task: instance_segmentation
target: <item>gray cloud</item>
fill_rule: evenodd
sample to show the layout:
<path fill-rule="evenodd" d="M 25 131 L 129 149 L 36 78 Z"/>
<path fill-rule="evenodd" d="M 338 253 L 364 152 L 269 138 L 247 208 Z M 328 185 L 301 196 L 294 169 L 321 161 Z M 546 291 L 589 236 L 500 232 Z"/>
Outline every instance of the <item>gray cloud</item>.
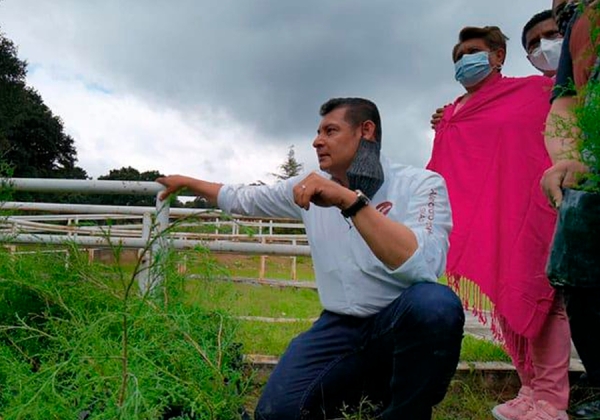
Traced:
<path fill-rule="evenodd" d="M 241 123 L 250 124 L 269 141 L 290 144 L 290 138 L 311 138 L 318 120 L 317 109 L 324 100 L 336 96 L 361 96 L 371 98 L 380 106 L 383 116 L 385 150 L 394 157 L 410 163 L 423 163 L 427 157 L 430 145 L 427 135 L 430 114 L 437 106 L 449 102 L 462 91 L 454 81 L 450 52 L 460 28 L 466 25 L 498 25 L 511 37 L 506 74 L 535 73 L 525 60 L 520 44 L 520 29 L 531 15 L 550 6 L 550 0 L 447 0 L 423 0 L 416 2 L 401 0 L 307 0 L 300 2 L 277 0 L 178 0 L 174 1 L 68 0 L 5 0 L 0 6 L 0 24 L 26 54 L 78 74 L 108 91 L 127 92 L 154 104 L 186 111 L 202 108 L 225 113 Z"/>

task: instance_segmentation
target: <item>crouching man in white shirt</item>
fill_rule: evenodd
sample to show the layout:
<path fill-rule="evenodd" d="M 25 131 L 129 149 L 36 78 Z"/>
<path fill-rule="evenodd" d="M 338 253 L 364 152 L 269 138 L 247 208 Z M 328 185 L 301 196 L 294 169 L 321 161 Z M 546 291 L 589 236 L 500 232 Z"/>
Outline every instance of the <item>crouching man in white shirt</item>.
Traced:
<path fill-rule="evenodd" d="M 464 314 L 460 301 L 450 289 L 436 282 L 445 268 L 448 239 L 452 224 L 450 207 L 444 180 L 434 172 L 391 163 L 380 157 L 381 125 L 378 109 L 371 101 L 358 98 L 330 99 L 320 109 L 321 120 L 313 143 L 322 172 L 295 177 L 272 185 L 258 186 L 226 185 L 175 175 L 157 179 L 166 187 L 162 199 L 185 187 L 230 213 L 262 216 L 296 218 L 303 221 L 310 244 L 319 294 L 324 311 L 311 328 L 293 339 L 268 381 L 255 411 L 256 420 L 328 419 L 337 416 L 342 407 L 354 407 L 364 396 L 381 407 L 381 419 L 431 420 L 432 407 L 443 399 L 458 362 L 464 323 Z"/>

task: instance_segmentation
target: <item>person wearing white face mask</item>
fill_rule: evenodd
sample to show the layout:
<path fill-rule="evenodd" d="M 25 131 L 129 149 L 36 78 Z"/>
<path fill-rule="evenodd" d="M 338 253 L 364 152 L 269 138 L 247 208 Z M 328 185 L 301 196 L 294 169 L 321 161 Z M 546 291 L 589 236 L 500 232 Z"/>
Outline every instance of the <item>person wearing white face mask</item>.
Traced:
<path fill-rule="evenodd" d="M 547 77 L 553 78 L 556 74 L 562 43 L 562 36 L 559 32 L 551 10 L 546 10 L 535 15 L 526 23 L 523 29 L 521 37 L 523 47 L 527 54 L 528 59 L 534 67 Z M 433 130 L 441 119 L 445 106 L 439 108 L 432 114 L 430 122 Z"/>
<path fill-rule="evenodd" d="M 554 164 L 543 176 L 542 185 L 551 205 L 558 209 L 561 205 L 564 189 L 572 188 L 585 178 L 581 176 L 590 170 L 578 157 L 579 153 L 576 143 L 580 137 L 574 130 L 563 130 L 555 124 L 565 121 L 575 121 L 580 115 L 576 110 L 588 97 L 588 82 L 597 83 L 600 68 L 598 28 L 600 28 L 599 1 L 553 0 L 552 6 L 557 25 L 565 40 L 557 73 L 551 109 L 548 116 L 545 142 Z M 589 279 L 583 281 L 578 275 L 563 275 L 560 283 L 554 279 L 563 291 L 570 323 L 573 342 L 586 372 L 574 385 L 580 391 L 585 390 L 585 399 L 578 401 L 570 408 L 571 419 L 600 420 L 600 337 L 597 333 L 600 328 L 600 277 L 594 282 Z M 573 255 L 571 248 L 565 248 L 565 255 Z M 570 220 L 576 212 L 570 212 L 564 219 Z M 578 268 L 579 262 L 573 264 L 574 269 Z M 575 122 L 570 122 L 575 128 L 579 125 Z"/>
<path fill-rule="evenodd" d="M 523 47 L 526 50 L 528 59 L 534 67 L 548 77 L 554 77 L 557 70 L 562 46 L 563 38 L 558 29 L 551 10 L 546 10 L 533 16 L 526 24 L 523 29 L 521 39 Z"/>
<path fill-rule="evenodd" d="M 545 76 L 505 77 L 501 72 L 506 55 L 506 37 L 497 26 L 469 27 L 462 29 L 452 53 L 455 78 L 467 91 L 445 108 L 436 130 L 431 159 L 427 167 L 445 177 L 452 207 L 454 227 L 450 237 L 450 247 L 446 269 L 448 282 L 463 300 L 465 307 L 480 315 L 491 306 L 489 325 L 503 341 L 520 378 L 522 386 L 517 397 L 493 408 L 492 415 L 499 420 L 566 420 L 569 395 L 568 369 L 570 356 L 570 330 L 562 299 L 550 285 L 544 272 L 557 216 L 548 205 L 539 187 L 542 174 L 552 164 L 543 142 L 544 123 L 550 107 L 551 79 Z M 548 403 L 542 407 L 555 410 L 541 415 L 537 407 L 539 400 Z"/>

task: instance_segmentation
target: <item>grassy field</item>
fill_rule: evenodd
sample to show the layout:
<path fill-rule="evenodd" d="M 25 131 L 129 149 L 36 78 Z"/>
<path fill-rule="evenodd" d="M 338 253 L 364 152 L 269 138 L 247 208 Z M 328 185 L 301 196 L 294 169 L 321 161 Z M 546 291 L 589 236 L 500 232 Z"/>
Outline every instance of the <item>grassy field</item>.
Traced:
<path fill-rule="evenodd" d="M 242 319 L 236 322 L 231 339 L 240 344 L 242 353 L 280 356 L 293 337 L 310 326 L 311 320 L 317 317 L 322 309 L 315 290 L 286 288 L 241 284 L 215 278 L 248 277 L 258 277 L 261 259 L 257 256 L 237 256 L 225 255 L 219 256 L 198 250 L 187 254 L 186 260 L 187 274 L 194 274 L 184 284 L 183 303 L 187 306 L 210 313 L 216 311 L 237 317 L 294 318 L 294 323 L 268 323 Z M 498 402 L 499 396 L 489 394 L 474 377 L 453 381 L 447 397 L 436 409 L 434 419 L 439 420 L 469 420 L 488 419 L 490 408 Z M 508 361 L 506 354 L 497 345 L 465 336 L 461 356 L 462 361 Z M 265 277 L 284 280 L 291 277 L 291 257 L 267 257 Z M 297 258 L 297 280 L 313 281 L 311 258 Z M 253 407 L 262 385 L 262 380 L 257 376 L 251 387 L 245 390 L 247 407 Z M 185 320 L 179 312 L 158 314 L 151 310 L 146 316 L 154 322 L 158 331 L 162 322 L 157 316 Z M 27 266 L 15 265 L 10 258 L 5 260 L 4 278 L 21 273 Z M 32 257 L 26 257 L 31 259 L 27 274 L 35 285 L 35 275 L 43 270 L 35 267 L 42 262 Z M 57 279 L 62 279 L 64 269 L 75 279 L 80 273 L 73 272 L 75 265 L 68 267 L 55 267 Z M 346 415 L 345 420 L 368 420 L 369 416 L 366 409 L 363 413 Z M 68 351 L 63 354 L 71 354 L 79 340 L 65 340 Z M 125 278 L 132 273 L 133 265 L 125 263 L 121 268 Z M 113 267 L 105 266 L 110 273 L 102 269 L 97 273 L 103 276 L 112 276 Z M 101 344 L 106 334 L 99 332 L 93 339 Z M 77 308 L 87 317 L 89 308 L 83 305 Z M 139 347 L 153 344 L 141 339 Z M 99 345 L 98 349 L 111 348 L 117 345 Z M 80 272 L 88 276 L 84 261 Z M 166 350 L 171 342 L 167 340 L 163 345 Z M 176 307 L 169 306 L 169 310 L 178 311 Z M 75 364 L 73 374 L 79 372 Z M 53 289 L 43 293 L 56 293 Z M 166 336 L 170 331 L 160 331 Z M 171 354 L 173 350 L 169 349 L 165 354 Z M 216 342 L 215 346 L 220 347 L 222 343 Z M 50 275 L 45 267 L 45 276 Z M 82 376 L 82 384 L 87 380 Z M 91 294 L 92 288 L 85 293 Z M 149 357 L 145 361 L 154 360 Z"/>
<path fill-rule="evenodd" d="M 228 312 L 236 316 L 304 319 L 293 323 L 269 323 L 245 320 L 241 322 L 239 329 L 240 339 L 247 354 L 281 355 L 287 344 L 294 336 L 310 327 L 313 319 L 318 317 L 322 309 L 316 291 L 308 289 L 283 288 L 243 284 L 205 279 L 194 279 L 187 284 L 196 302 L 206 308 L 215 309 L 227 308 Z M 220 273 L 225 276 L 242 277 L 256 277 L 260 261 L 258 256 L 238 256 L 224 255 L 215 257 L 206 256 Z M 508 356 L 500 347 L 492 343 L 468 336 L 464 339 L 461 361 L 509 361 Z M 267 277 L 275 279 L 290 279 L 290 257 L 267 257 Z M 298 279 L 312 280 L 314 276 L 310 258 L 298 258 L 298 272 L 311 274 Z"/>
<path fill-rule="evenodd" d="M 317 318 L 322 309 L 315 290 L 269 287 L 203 279 L 195 279 L 187 284 L 198 304 L 211 308 L 227 308 L 228 312 L 236 316 L 307 319 L 299 322 L 277 324 L 254 321 L 242 320 L 238 327 L 237 336 L 243 346 L 243 353 L 280 356 L 292 338 L 310 327 L 312 318 Z M 510 397 L 493 394 L 482 385 L 480 378 L 475 376 L 453 381 L 444 400 L 434 411 L 434 420 L 486 420 L 490 418 L 490 409 L 502 399 Z M 223 275 L 237 277 L 258 277 L 260 256 L 223 256 L 202 257 L 211 259 L 214 269 Z M 498 345 L 465 335 L 461 351 L 461 361 L 510 361 L 507 355 Z M 267 257 L 266 278 L 290 280 L 291 259 L 283 257 Z M 309 258 L 298 258 L 298 280 L 313 280 L 312 264 Z M 255 382 L 255 388 L 250 392 L 246 405 L 251 409 L 255 404 L 266 377 L 260 377 Z M 369 407 L 366 403 L 362 412 L 347 414 L 343 420 L 369 420 Z"/>
<path fill-rule="evenodd" d="M 304 319 L 305 321 L 286 323 L 268 323 L 250 320 L 241 320 L 239 328 L 239 339 L 243 344 L 244 352 L 250 354 L 281 355 L 290 340 L 299 333 L 309 328 L 314 318 L 318 317 L 322 309 L 316 292 L 312 290 L 269 287 L 253 285 L 237 284 L 229 282 L 197 279 L 190 282 L 188 286 L 196 303 L 208 309 L 219 309 L 228 308 L 228 313 L 237 316 Z M 505 352 L 495 344 L 468 336 L 463 341 L 461 360 L 466 361 L 509 361 Z"/>

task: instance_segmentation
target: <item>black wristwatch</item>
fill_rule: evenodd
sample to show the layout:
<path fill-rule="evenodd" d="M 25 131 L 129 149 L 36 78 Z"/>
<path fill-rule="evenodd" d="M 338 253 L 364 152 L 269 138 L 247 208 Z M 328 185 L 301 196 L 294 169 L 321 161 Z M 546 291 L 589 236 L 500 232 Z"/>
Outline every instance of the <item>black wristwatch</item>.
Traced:
<path fill-rule="evenodd" d="M 359 210 L 369 205 L 370 200 L 361 190 L 356 190 L 357 198 L 355 202 L 347 208 L 341 211 L 342 215 L 346 218 L 350 218 L 357 214 Z"/>

